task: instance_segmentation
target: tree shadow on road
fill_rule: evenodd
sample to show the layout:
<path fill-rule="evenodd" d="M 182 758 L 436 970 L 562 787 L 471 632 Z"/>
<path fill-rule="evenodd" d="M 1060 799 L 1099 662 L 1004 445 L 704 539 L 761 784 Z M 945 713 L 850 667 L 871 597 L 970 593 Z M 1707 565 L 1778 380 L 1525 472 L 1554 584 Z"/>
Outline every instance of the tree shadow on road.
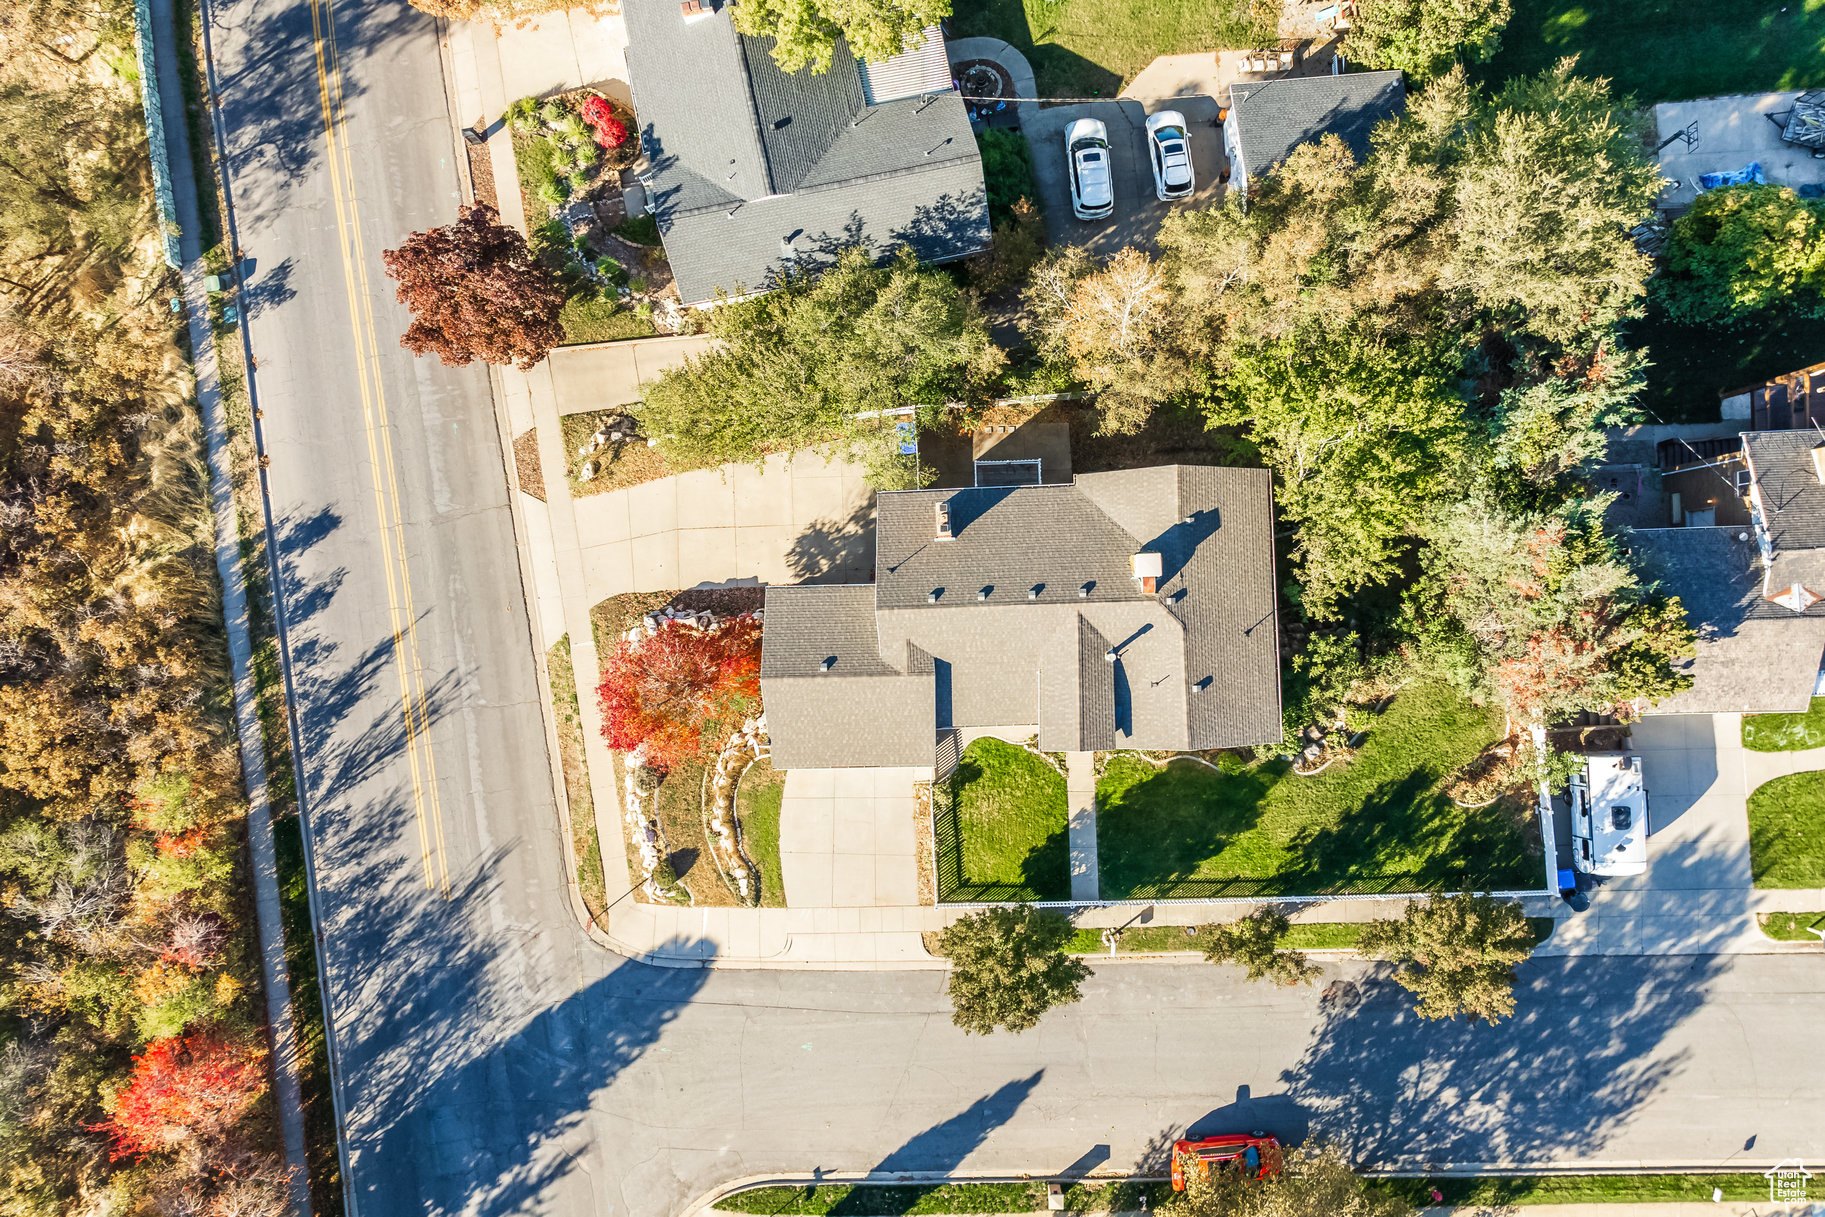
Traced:
<path fill-rule="evenodd" d="M 1413 1011 L 1413 999 L 1379 967 L 1357 982 L 1339 981 L 1326 990 L 1323 1020 L 1300 1062 L 1283 1076 L 1289 1097 L 1309 1114 L 1312 1133 L 1340 1143 L 1365 1166 L 1427 1168 L 1440 1163 L 1497 1162 L 1527 1164 L 1597 1156 L 1624 1129 L 1633 1113 L 1688 1064 L 1687 1053 L 1660 1050 L 1667 1033 L 1695 1012 L 1727 961 L 1722 956 L 1617 956 L 1601 972 L 1581 971 L 1597 981 L 1583 1006 L 1544 1000 L 1572 983 L 1566 960 L 1541 958 L 1521 967 L 1516 1016 L 1497 1024 L 1421 1021 Z"/>

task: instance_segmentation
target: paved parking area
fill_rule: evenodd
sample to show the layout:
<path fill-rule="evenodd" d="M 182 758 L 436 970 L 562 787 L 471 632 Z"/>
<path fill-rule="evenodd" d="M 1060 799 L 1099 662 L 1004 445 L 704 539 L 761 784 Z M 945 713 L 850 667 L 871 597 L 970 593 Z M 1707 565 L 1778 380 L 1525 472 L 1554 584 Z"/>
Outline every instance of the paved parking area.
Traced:
<path fill-rule="evenodd" d="M 1045 210 L 1049 238 L 1053 244 L 1078 244 L 1105 255 L 1131 245 L 1152 251 L 1162 222 L 1176 208 L 1207 208 L 1221 201 L 1224 189 L 1220 178 L 1226 167 L 1215 99 L 1208 96 L 1181 96 L 1151 102 L 1123 99 L 1037 109 L 1021 122 L 1032 152 L 1034 172 Z M 1088 222 L 1077 220 L 1072 212 L 1063 134 L 1071 122 L 1084 117 L 1100 119 L 1107 128 L 1114 176 L 1115 212 L 1108 220 Z M 1145 120 L 1150 113 L 1171 109 L 1184 115 L 1191 139 L 1193 165 L 1198 188 L 1190 198 L 1167 204 L 1156 199 L 1145 139 Z"/>
<path fill-rule="evenodd" d="M 1760 162 L 1768 182 L 1795 187 L 1825 182 L 1825 159 L 1814 159 L 1811 149 L 1787 144 L 1780 138 L 1781 128 L 1775 120 L 1790 111 L 1799 92 L 1725 96 L 1659 104 L 1655 108 L 1661 174 L 1673 183 L 1660 197 L 1661 208 L 1682 210 L 1695 201 L 1699 174 L 1743 170 L 1750 162 Z M 1690 130 L 1696 134 L 1696 143 L 1690 146 L 1675 134 Z"/>
<path fill-rule="evenodd" d="M 916 809 L 913 787 L 916 780 L 930 777 L 930 771 L 907 768 L 788 770 L 782 801 L 780 839 L 782 881 L 792 908 L 901 909 L 918 905 L 914 820 Z M 901 926 L 883 926 L 879 929 L 896 930 Z"/>

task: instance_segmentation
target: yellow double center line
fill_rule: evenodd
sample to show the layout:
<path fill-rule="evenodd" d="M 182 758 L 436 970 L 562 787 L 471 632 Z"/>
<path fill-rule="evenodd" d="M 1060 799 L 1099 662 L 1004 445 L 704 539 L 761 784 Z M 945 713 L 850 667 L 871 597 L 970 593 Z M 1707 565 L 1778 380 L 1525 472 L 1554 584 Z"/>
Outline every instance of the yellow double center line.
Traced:
<path fill-rule="evenodd" d="M 433 749 L 429 740 L 429 712 L 416 634 L 416 620 L 380 359 L 380 347 L 375 330 L 357 195 L 344 136 L 344 106 L 331 0 L 310 0 L 316 67 L 326 142 L 326 157 L 333 192 L 367 443 L 374 475 L 375 498 L 412 789 L 426 887 L 448 898 L 451 890 Z"/>

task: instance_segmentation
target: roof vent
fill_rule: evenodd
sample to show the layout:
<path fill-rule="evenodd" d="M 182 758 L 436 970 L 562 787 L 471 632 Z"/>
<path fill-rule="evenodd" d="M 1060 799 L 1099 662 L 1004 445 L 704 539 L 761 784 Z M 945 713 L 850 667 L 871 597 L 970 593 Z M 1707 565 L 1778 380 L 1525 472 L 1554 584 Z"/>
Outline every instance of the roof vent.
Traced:
<path fill-rule="evenodd" d="M 1028 589 L 1027 598 L 1030 601 L 1035 601 L 1039 599 L 1040 593 L 1043 588 L 1044 584 L 1038 584 Z"/>
<path fill-rule="evenodd" d="M 828 673 L 836 665 L 836 656 L 828 656 L 820 662 L 820 673 Z"/>
<path fill-rule="evenodd" d="M 933 589 L 927 594 L 926 601 L 929 604 L 937 604 L 941 595 L 941 589 Z"/>
<path fill-rule="evenodd" d="M 989 600 L 993 589 L 993 585 L 988 585 L 979 589 L 977 598 L 980 603 Z"/>
<path fill-rule="evenodd" d="M 1105 653 L 1104 657 L 1106 661 L 1113 663 L 1119 659 L 1119 650 L 1115 647 L 1111 647 Z"/>
<path fill-rule="evenodd" d="M 1183 525 L 1190 526 L 1195 524 L 1196 515 L 1186 515 L 1181 521 Z"/>
<path fill-rule="evenodd" d="M 935 539 L 940 540 L 954 539 L 948 500 L 940 500 L 934 503 L 935 515 Z"/>
<path fill-rule="evenodd" d="M 1163 560 L 1160 553 L 1148 551 L 1134 554 L 1131 558 L 1132 576 L 1141 582 L 1142 592 L 1150 594 L 1156 591 L 1157 583 L 1163 572 Z"/>
<path fill-rule="evenodd" d="M 1094 581 L 1090 581 L 1079 586 L 1078 593 L 1080 599 L 1087 599 L 1094 585 Z"/>
<path fill-rule="evenodd" d="M 1821 484 L 1825 484 L 1825 441 L 1813 447 L 1811 451 L 1812 463 L 1815 475 Z"/>

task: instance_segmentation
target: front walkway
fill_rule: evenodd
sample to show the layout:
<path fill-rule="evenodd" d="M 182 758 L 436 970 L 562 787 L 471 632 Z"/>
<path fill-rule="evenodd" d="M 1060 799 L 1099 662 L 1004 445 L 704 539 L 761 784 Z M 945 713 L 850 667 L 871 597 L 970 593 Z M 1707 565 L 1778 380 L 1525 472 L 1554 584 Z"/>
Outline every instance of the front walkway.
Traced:
<path fill-rule="evenodd" d="M 1067 769 L 1068 835 L 1071 875 L 1071 899 L 1075 902 L 1094 902 L 1100 898 L 1100 880 L 1097 840 L 1096 777 L 1094 752 L 1071 752 L 1066 755 Z"/>

